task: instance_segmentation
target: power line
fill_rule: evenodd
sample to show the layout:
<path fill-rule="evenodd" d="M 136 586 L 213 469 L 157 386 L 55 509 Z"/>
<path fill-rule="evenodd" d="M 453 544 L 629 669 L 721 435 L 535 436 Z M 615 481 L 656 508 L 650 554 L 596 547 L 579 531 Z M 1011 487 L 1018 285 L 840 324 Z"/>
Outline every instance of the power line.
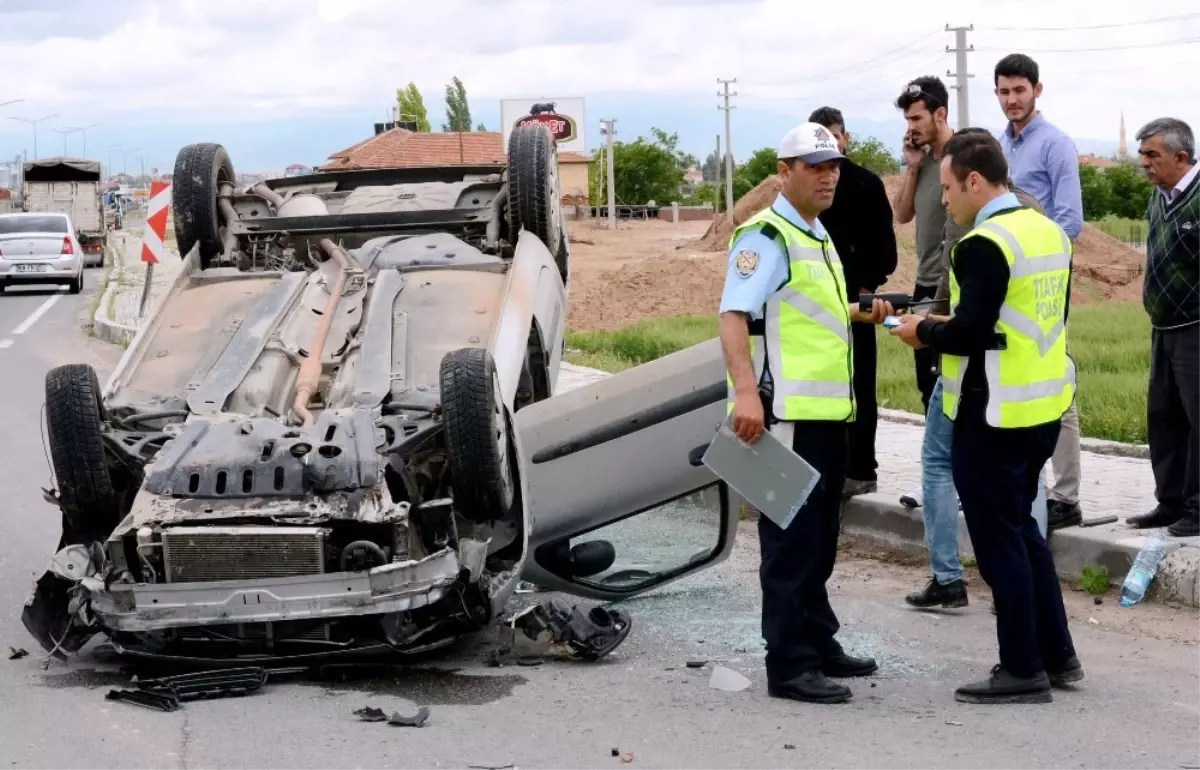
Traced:
<path fill-rule="evenodd" d="M 1200 43 L 1200 37 L 1190 38 L 1168 41 L 1117 46 L 1110 46 L 1083 48 L 1067 48 L 1053 49 L 1039 48 L 1031 49 L 1022 47 L 1020 51 L 1028 53 L 1062 53 L 1085 52 L 1097 52 L 1153 48 Z M 976 50 L 994 52 L 1012 52 L 1011 48 L 985 47 Z"/>
<path fill-rule="evenodd" d="M 1053 31 L 1058 32 L 1067 31 L 1119 28 L 1186 20 L 1200 17 L 1200 13 L 1190 13 L 1172 16 L 1116 23 L 1077 26 L 1057 27 L 1013 27 L 997 26 L 981 27 L 980 30 L 997 31 Z"/>
<path fill-rule="evenodd" d="M 898 56 L 893 56 L 929 39 L 935 35 L 941 34 L 944 30 L 936 30 L 897 48 L 887 51 L 871 59 L 866 60 L 850 67 L 817 75 L 783 81 L 756 81 L 748 84 L 753 85 L 778 86 L 788 86 L 814 82 L 822 82 L 874 70 L 922 52 L 918 50 L 913 50 Z M 886 61 L 882 61 L 886 57 L 893 57 Z"/>
<path fill-rule="evenodd" d="M 783 96 L 754 93 L 746 93 L 742 95 L 751 98 L 768 101 L 801 102 L 817 100 L 829 100 L 886 86 L 894 87 L 898 78 L 892 77 L 880 79 L 872 79 L 866 82 L 855 84 L 851 87 L 832 92 L 825 91 L 812 93 L 799 96 Z M 921 72 L 943 62 L 945 58 L 945 53 L 940 53 L 933 57 L 924 59 L 910 67 L 913 72 Z"/>

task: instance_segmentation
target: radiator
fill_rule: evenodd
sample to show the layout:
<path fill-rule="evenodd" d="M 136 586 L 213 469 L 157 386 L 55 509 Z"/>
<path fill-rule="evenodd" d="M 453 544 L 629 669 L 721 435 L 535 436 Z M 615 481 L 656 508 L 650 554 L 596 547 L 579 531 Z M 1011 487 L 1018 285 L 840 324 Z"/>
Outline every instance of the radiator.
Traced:
<path fill-rule="evenodd" d="M 271 578 L 323 573 L 324 531 L 314 527 L 279 527 L 269 526 L 215 527 L 177 527 L 164 529 L 162 542 L 166 582 L 174 583 Z"/>

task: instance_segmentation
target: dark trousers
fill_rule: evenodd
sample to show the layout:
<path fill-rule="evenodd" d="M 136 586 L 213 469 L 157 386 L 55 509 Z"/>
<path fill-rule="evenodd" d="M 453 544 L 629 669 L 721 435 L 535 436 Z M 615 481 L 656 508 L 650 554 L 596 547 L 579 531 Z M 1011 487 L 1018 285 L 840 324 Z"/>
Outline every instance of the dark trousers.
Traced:
<path fill-rule="evenodd" d="M 926 347 L 914 350 L 914 362 L 917 386 L 920 392 L 924 409 L 922 413 L 927 413 L 929 402 L 933 388 L 937 380 L 936 368 L 939 358 L 932 348 Z M 936 295 L 937 287 L 916 284 L 912 296 L 914 302 L 931 299 Z"/>
<path fill-rule="evenodd" d="M 1200 513 L 1200 391 L 1200 327 L 1193 325 L 1177 330 L 1152 330 L 1150 370 L 1148 397 L 1148 441 L 1159 506 L 1170 513 L 1195 520 Z"/>
<path fill-rule="evenodd" d="M 758 518 L 761 555 L 760 580 L 763 596 L 762 633 L 766 643 L 766 673 L 771 682 L 783 682 L 819 667 L 823 661 L 843 650 L 834 638 L 840 626 L 829 600 L 826 585 L 834 566 L 839 530 L 839 514 L 845 475 L 847 424 L 840 422 L 795 422 L 792 448 L 821 474 L 818 484 L 785 531 L 762 514 Z"/>
<path fill-rule="evenodd" d="M 872 324 L 854 323 L 852 327 L 854 376 L 853 385 L 856 408 L 856 421 L 849 426 L 849 447 L 846 474 L 848 478 L 860 481 L 877 481 L 877 465 L 875 447 L 878 417 L 877 394 L 877 349 L 876 326 Z"/>
<path fill-rule="evenodd" d="M 1025 429 L 997 429 L 985 423 L 982 407 L 968 408 L 966 403 L 954 422 L 952 461 L 954 483 L 959 496 L 980 572 L 994 594 L 1000 663 L 1012 675 L 1029 678 L 1041 671 L 1060 671 L 1074 652 L 1059 581 L 1050 550 L 1030 512 L 1042 468 L 1054 451 L 1060 429 L 1059 422 Z"/>

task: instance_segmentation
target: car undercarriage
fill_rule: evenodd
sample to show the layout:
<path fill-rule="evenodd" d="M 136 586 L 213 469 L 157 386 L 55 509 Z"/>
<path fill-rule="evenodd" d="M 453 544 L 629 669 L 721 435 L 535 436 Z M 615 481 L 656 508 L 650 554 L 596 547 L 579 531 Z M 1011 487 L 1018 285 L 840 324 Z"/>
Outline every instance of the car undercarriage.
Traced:
<path fill-rule="evenodd" d="M 513 131 L 506 166 L 348 171 L 266 181 L 238 190 L 231 162 L 220 144 L 190 145 L 177 156 L 172 194 L 175 232 L 184 264 L 172 286 L 149 312 L 105 387 L 87 364 L 57 366 L 46 376 L 46 431 L 56 486 L 45 494 L 62 512 L 62 537 L 22 616 L 26 628 L 52 655 L 73 652 L 100 633 L 124 656 L 198 663 L 261 658 L 291 662 L 350 655 L 412 653 L 443 646 L 498 619 L 520 579 L 587 597 L 619 600 L 707 566 L 727 556 L 736 526 L 724 488 L 693 456 L 723 416 L 723 368 L 713 349 L 697 347 L 590 388 L 590 396 L 553 397 L 563 350 L 570 264 L 553 141 L 544 127 L 528 124 Z M 708 487 L 716 490 L 720 520 L 713 547 L 659 572 L 623 568 L 613 543 L 583 534 Z M 544 609 L 557 637 L 604 649 L 629 629 L 615 614 Z"/>

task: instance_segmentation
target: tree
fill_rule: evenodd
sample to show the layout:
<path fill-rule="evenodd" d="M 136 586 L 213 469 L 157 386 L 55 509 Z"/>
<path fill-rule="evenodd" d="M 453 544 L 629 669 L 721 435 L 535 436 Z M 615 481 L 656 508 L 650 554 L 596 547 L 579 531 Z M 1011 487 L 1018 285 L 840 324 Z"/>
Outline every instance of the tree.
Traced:
<path fill-rule="evenodd" d="M 777 171 L 777 157 L 775 149 L 770 147 L 765 147 L 752 154 L 747 161 L 735 169 L 733 181 L 733 196 L 736 201 Z"/>
<path fill-rule="evenodd" d="M 398 89 L 396 94 L 399 116 L 399 120 L 403 122 L 417 122 L 416 131 L 429 132 L 431 128 L 423 98 L 414 82 L 410 82 L 406 87 Z"/>
<path fill-rule="evenodd" d="M 867 169 L 880 176 L 899 172 L 901 167 L 898 159 L 891 153 L 883 142 L 874 137 L 859 139 L 852 136 L 844 153 L 855 163 Z"/>
<path fill-rule="evenodd" d="M 1112 192 L 1107 175 L 1095 166 L 1087 164 L 1080 164 L 1079 170 L 1083 205 L 1083 213 L 1085 220 L 1094 221 L 1102 218 L 1112 209 Z"/>
<path fill-rule="evenodd" d="M 1132 219 L 1141 219 L 1145 217 L 1150 196 L 1153 191 L 1153 187 L 1143 174 L 1139 173 L 1132 164 L 1122 163 L 1105 169 L 1103 173 L 1110 191 L 1108 212 L 1117 216 Z"/>
<path fill-rule="evenodd" d="M 487 128 L 483 122 L 477 124 L 475 131 L 479 132 L 486 132 Z"/>
<path fill-rule="evenodd" d="M 652 127 L 651 131 L 656 143 L 675 157 L 682 171 L 686 171 L 698 165 L 698 159 L 693 155 L 679 150 L 678 146 L 679 138 L 677 133 L 668 134 L 663 130 Z"/>
<path fill-rule="evenodd" d="M 719 169 L 723 169 L 723 159 L 717 156 L 715 151 L 708 154 L 701 168 L 703 176 L 703 181 L 708 182 L 715 183 L 717 179 Z"/>
<path fill-rule="evenodd" d="M 471 131 L 472 121 L 465 87 L 460 79 L 456 75 L 445 88 L 445 96 L 447 123 L 443 125 L 443 131 L 464 132 Z"/>
<path fill-rule="evenodd" d="M 679 191 L 684 179 L 680 155 L 671 142 L 671 136 L 652 128 L 655 141 L 649 141 L 643 136 L 632 142 L 615 141 L 612 150 L 615 192 L 617 204 L 640 205 L 653 201 L 658 205 L 680 200 Z M 606 198 L 605 192 L 607 183 L 607 172 L 598 167 L 598 172 L 593 178 L 590 193 L 592 201 L 600 201 Z"/>
<path fill-rule="evenodd" d="M 719 193 L 714 184 L 710 182 L 703 182 L 696 187 L 691 196 L 687 196 L 681 203 L 684 205 L 696 206 L 705 205 L 715 205 L 718 199 Z"/>

